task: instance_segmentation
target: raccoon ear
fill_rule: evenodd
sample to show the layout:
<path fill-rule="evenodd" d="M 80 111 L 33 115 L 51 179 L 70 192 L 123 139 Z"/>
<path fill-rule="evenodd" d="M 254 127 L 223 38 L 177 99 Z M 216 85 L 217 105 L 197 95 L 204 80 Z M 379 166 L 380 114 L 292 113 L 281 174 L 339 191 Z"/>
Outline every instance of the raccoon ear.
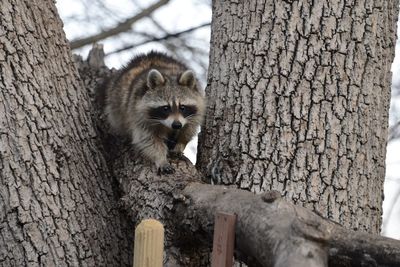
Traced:
<path fill-rule="evenodd" d="M 196 83 L 196 80 L 194 74 L 191 70 L 185 70 L 187 71 L 183 72 L 179 79 L 178 83 L 181 85 L 186 86 L 192 89 L 193 89 Z"/>
<path fill-rule="evenodd" d="M 151 69 L 148 74 L 147 77 L 147 86 L 150 88 L 155 88 L 156 86 L 164 84 L 165 80 L 161 73 L 157 70 L 155 69 Z"/>

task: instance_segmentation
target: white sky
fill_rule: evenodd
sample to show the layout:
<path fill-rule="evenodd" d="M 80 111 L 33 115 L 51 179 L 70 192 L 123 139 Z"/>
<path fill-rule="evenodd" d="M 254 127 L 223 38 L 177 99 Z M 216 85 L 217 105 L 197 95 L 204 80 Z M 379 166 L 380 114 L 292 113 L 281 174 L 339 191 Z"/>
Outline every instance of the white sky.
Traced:
<path fill-rule="evenodd" d="M 400 140 L 397 140 L 390 143 L 387 148 L 386 173 L 385 186 L 384 184 L 385 192 L 385 198 L 383 206 L 384 212 L 384 218 L 387 230 L 382 234 L 388 236 L 389 236 L 400 240 L 400 202 L 397 197 L 399 197 L 400 191 L 400 178 L 399 180 L 400 172 L 400 160 L 399 156 L 400 146 Z M 390 213 L 390 209 L 396 199 L 397 204 L 394 206 L 392 211 Z M 386 221 L 386 217 L 390 215 L 389 220 Z"/>
<path fill-rule="evenodd" d="M 386 226 L 386 231 L 382 234 L 395 238 L 400 239 L 400 201 L 396 198 L 400 193 L 400 140 L 398 141 L 389 143 L 387 150 L 387 158 L 386 162 L 387 170 L 387 176 L 385 182 L 385 198 L 383 206 L 384 213 L 383 216 Z M 211 20 L 211 9 L 204 1 L 198 0 L 172 0 L 171 2 L 157 11 L 153 17 L 157 19 L 167 31 L 172 33 L 190 28 Z M 102 19 L 105 27 L 113 25 L 122 17 L 125 17 L 138 11 L 136 3 L 140 3 L 143 9 L 155 1 L 111 0 L 106 1 L 119 16 L 110 16 L 108 20 Z M 83 25 L 79 23 L 74 23 L 64 27 L 68 38 L 71 40 L 78 37 L 95 33 L 98 29 L 98 25 Z M 57 5 L 60 14 L 62 18 L 74 15 L 78 12 L 84 13 L 85 11 L 81 4 L 81 0 L 58 0 Z M 118 68 L 129 60 L 133 53 L 131 50 L 117 55 L 113 55 L 106 58 L 106 64 L 110 67 Z M 109 52 L 125 43 L 131 43 L 132 35 L 122 34 L 115 40 L 108 40 L 102 41 L 106 53 Z M 393 84 L 400 84 L 400 46 L 398 41 L 396 48 L 396 56 L 392 67 L 393 75 Z M 210 29 L 207 27 L 197 31 L 193 43 L 197 40 L 202 40 L 201 45 L 208 44 L 210 36 Z M 152 49 L 160 50 L 164 50 L 163 46 L 158 45 L 154 43 L 142 46 L 135 50 L 135 53 L 148 51 Z M 195 150 L 197 140 L 187 147 L 185 153 L 194 163 L 195 157 Z M 145 32 L 155 26 L 149 21 L 146 23 L 142 23 L 136 26 L 133 30 Z M 392 97 L 392 106 L 391 111 L 395 109 L 400 110 L 400 96 Z M 85 57 L 90 48 L 89 46 L 77 51 Z M 389 208 L 396 199 L 397 201 L 387 221 Z M 85 7 L 91 12 L 96 11 L 97 6 Z M 398 29 L 398 36 L 400 36 L 400 29 Z"/>

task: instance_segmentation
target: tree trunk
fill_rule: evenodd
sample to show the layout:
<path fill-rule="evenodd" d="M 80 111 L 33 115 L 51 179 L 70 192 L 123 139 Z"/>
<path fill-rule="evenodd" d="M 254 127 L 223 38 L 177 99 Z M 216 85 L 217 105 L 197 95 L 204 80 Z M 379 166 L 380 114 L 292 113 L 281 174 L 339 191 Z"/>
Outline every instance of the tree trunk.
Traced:
<path fill-rule="evenodd" d="M 53 1 L 6 1 L 1 1 L 0 30 L 0 228 L 0 266 L 116 266 L 131 265 L 131 242 L 133 231 L 118 205 L 119 195 L 105 163 L 91 116 L 92 106 L 71 58 L 69 45 L 62 30 L 62 23 L 59 18 Z"/>
<path fill-rule="evenodd" d="M 0 266 L 126 266 L 132 263 L 131 255 L 133 231 L 132 223 L 148 217 L 160 219 L 166 227 L 166 253 L 165 266 L 207 266 L 215 212 L 220 210 L 238 213 L 236 233 L 238 256 L 254 266 L 326 266 L 328 260 L 341 258 L 345 264 L 398 264 L 400 260 L 400 243 L 395 241 L 348 231 L 300 207 L 295 207 L 272 194 L 258 195 L 224 186 L 213 186 L 197 183 L 204 178 L 188 161 L 172 160 L 177 172 L 173 175 L 159 176 L 155 168 L 138 157 L 125 140 L 111 136 L 89 100 L 100 78 L 108 75 L 108 70 L 102 68 L 101 53 L 85 62 L 79 61 L 81 80 L 74 65 L 54 4 L 49 1 L 16 1 L 11 3 L 3 1 L 1 5 L 0 28 L 0 192 Z M 385 119 L 383 112 L 387 108 L 384 96 L 386 79 L 371 80 L 380 90 L 376 94 L 361 81 L 359 85 L 350 64 L 340 65 L 340 53 L 333 52 L 331 65 L 319 61 L 317 45 L 310 46 L 306 60 L 300 65 L 298 57 L 305 48 L 295 49 L 290 41 L 293 36 L 288 34 L 286 43 L 267 50 L 262 48 L 263 38 L 275 38 L 274 44 L 280 41 L 276 27 L 290 27 L 278 5 L 290 5 L 286 2 L 273 5 L 278 15 L 271 24 L 274 30 L 267 30 L 266 21 L 260 22 L 260 32 L 248 31 L 249 37 L 241 39 L 234 28 L 264 18 L 259 8 L 232 3 L 225 9 L 233 14 L 236 5 L 244 20 L 223 20 L 222 8 L 225 3 L 215 2 L 213 34 L 216 39 L 216 26 L 223 26 L 236 34 L 229 37 L 221 32 L 221 40 L 227 41 L 221 67 L 216 66 L 216 59 L 225 45 L 213 47 L 210 85 L 210 108 L 200 151 L 200 167 L 220 183 L 236 183 L 242 187 L 258 192 L 268 187 L 282 189 L 287 198 L 314 207 L 329 207 L 332 216 L 348 207 L 372 212 L 375 202 L 370 203 L 366 181 L 381 186 L 370 178 L 382 172 L 381 153 L 382 132 L 371 128 L 379 122 L 368 120 L 366 113 L 373 109 L 378 112 L 369 115 Z M 382 60 L 387 60 L 393 45 L 392 31 L 378 20 L 374 25 L 379 28 L 369 38 L 369 45 L 377 43 L 375 49 L 368 48 L 364 78 L 373 79 L 368 70 L 384 76 L 388 68 L 379 69 Z M 351 192 L 342 183 L 347 183 L 347 177 L 337 176 L 345 171 L 339 165 L 329 181 L 326 175 L 333 161 L 340 163 L 349 161 L 349 188 L 354 178 L 359 184 L 354 198 L 366 204 L 355 207 L 346 202 L 354 199 L 341 198 L 340 192 Z M 327 86 L 330 78 L 340 85 L 343 74 L 348 78 L 348 85 L 320 92 L 316 86 L 321 79 L 318 73 L 324 70 L 334 73 L 322 80 Z M 316 44 L 314 23 L 296 32 Z M 341 199 L 343 208 L 337 211 L 331 202 L 312 202 L 318 192 L 338 204 Z M 394 11 L 396 4 L 389 8 L 385 5 L 364 16 L 382 15 Z M 350 54 L 359 57 L 361 42 L 355 42 Z M 360 217 L 365 228 L 380 219 Z M 365 169 L 356 169 L 360 154 L 365 158 Z M 370 126 L 357 134 L 361 124 L 351 124 L 355 119 Z M 315 73 L 308 72 L 308 66 L 310 60 L 315 66 Z M 216 106 L 224 98 L 226 111 Z M 337 122 L 339 129 L 333 128 L 334 117 L 341 115 Z M 222 119 L 232 122 L 233 131 L 224 123 Z M 217 164 L 204 160 L 207 153 Z M 320 121 L 315 112 L 315 107 L 323 114 Z M 356 227 L 355 218 L 351 216 L 348 223 Z M 297 66 L 304 66 L 304 72 L 295 72 Z M 232 106 L 236 112 L 236 118 L 228 112 Z M 120 211 L 120 205 L 127 209 L 129 216 Z M 342 115 L 338 97 L 344 101 Z M 326 104 L 337 112 L 329 114 Z M 215 141 L 217 151 L 210 145 L 211 140 Z M 209 115 L 213 110 L 217 113 L 214 119 Z M 326 142 L 320 132 L 325 128 Z M 357 109 L 349 103 L 354 99 Z M 336 135 L 337 151 L 333 146 Z M 225 71 L 232 71 L 228 79 Z M 367 162 L 371 157 L 377 162 Z M 215 119 L 216 129 L 211 128 Z M 241 59 L 236 63 L 234 55 Z M 374 165 L 379 167 L 374 174 Z"/>
<path fill-rule="evenodd" d="M 213 15 L 210 62 L 207 92 L 208 100 L 207 118 L 199 140 L 198 168 L 217 184 L 235 184 L 240 188 L 256 192 L 274 189 L 283 193 L 286 199 L 309 208 L 350 228 L 379 233 L 381 222 L 386 145 L 391 74 L 390 69 L 394 53 L 398 1 L 293 1 L 254 0 L 250 1 L 213 1 Z"/>

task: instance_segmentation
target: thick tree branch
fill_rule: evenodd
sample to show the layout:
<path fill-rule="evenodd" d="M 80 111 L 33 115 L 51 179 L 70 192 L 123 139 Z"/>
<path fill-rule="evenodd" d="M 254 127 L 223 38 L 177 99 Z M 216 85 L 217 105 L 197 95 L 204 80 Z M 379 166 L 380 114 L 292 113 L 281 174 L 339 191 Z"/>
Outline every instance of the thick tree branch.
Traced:
<path fill-rule="evenodd" d="M 113 28 L 102 32 L 98 34 L 84 38 L 76 40 L 71 41 L 70 45 L 72 49 L 76 49 L 86 45 L 94 43 L 107 38 L 129 30 L 131 28 L 132 24 L 145 17 L 149 16 L 153 12 L 162 6 L 168 3 L 170 0 L 160 0 L 144 10 L 132 17 L 119 24 Z"/>
<path fill-rule="evenodd" d="M 276 266 L 323 266 L 324 251 L 329 250 L 329 262 L 334 266 L 349 264 L 359 266 L 373 262 L 379 266 L 398 266 L 400 262 L 400 241 L 379 236 L 348 230 L 337 224 L 321 217 L 302 207 L 293 205 L 280 198 L 271 197 L 271 191 L 261 195 L 256 195 L 251 192 L 218 186 L 192 183 L 183 189 L 183 194 L 191 200 L 187 208 L 207 217 L 211 225 L 215 212 L 222 211 L 238 214 L 236 231 L 237 247 L 240 252 L 254 259 L 262 266 Z"/>
<path fill-rule="evenodd" d="M 124 203 L 136 220 L 156 216 L 165 223 L 167 231 L 167 248 L 186 247 L 196 242 L 204 250 L 211 245 L 211 240 L 215 213 L 219 211 L 237 214 L 236 235 L 236 256 L 251 266 L 328 266 L 328 260 L 330 266 L 361 266 L 373 263 L 378 266 L 398 266 L 400 262 L 400 241 L 349 230 L 302 207 L 293 205 L 279 197 L 275 197 L 276 192 L 268 192 L 259 196 L 247 191 L 221 186 L 214 186 L 197 182 L 201 177 L 189 163 L 177 161 L 175 166 L 179 172 L 172 176 L 158 176 L 155 171 L 129 156 L 123 155 L 119 160 L 126 158 L 123 164 L 114 165 L 114 171 L 119 170 L 115 175 L 119 176 L 125 194 Z M 128 170 L 132 170 L 140 179 L 131 179 Z M 179 259 L 180 265 L 185 266 L 184 261 Z M 185 256 L 191 257 L 189 253 Z"/>
<path fill-rule="evenodd" d="M 290 204 L 279 197 L 274 196 L 274 192 L 261 195 L 256 195 L 250 192 L 222 186 L 215 186 L 197 183 L 191 183 L 186 186 L 183 193 L 190 201 L 186 208 L 190 214 L 193 212 L 200 215 L 199 221 L 202 221 L 202 225 L 212 225 L 215 213 L 219 211 L 237 214 L 236 233 L 236 248 L 245 262 L 254 266 L 326 266 L 328 257 L 326 239 L 326 226 L 322 224 L 320 217 L 303 209 Z"/>
<path fill-rule="evenodd" d="M 341 260 L 338 262 L 347 262 L 354 266 L 400 266 L 400 241 L 393 239 L 361 232 L 357 232 L 346 229 L 340 226 L 335 225 L 329 229 L 331 233 L 329 239 L 328 239 L 330 251 L 329 251 L 331 259 L 336 259 Z"/>

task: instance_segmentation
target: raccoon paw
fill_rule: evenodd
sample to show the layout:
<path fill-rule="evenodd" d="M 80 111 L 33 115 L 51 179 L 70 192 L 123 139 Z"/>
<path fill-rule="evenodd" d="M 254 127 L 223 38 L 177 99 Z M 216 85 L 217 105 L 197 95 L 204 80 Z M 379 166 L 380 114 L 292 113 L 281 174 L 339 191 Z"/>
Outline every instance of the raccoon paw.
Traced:
<path fill-rule="evenodd" d="M 158 172 L 159 176 L 161 174 L 171 174 L 175 172 L 175 169 L 168 163 L 164 165 L 163 165 L 158 168 Z"/>
<path fill-rule="evenodd" d="M 185 157 L 183 153 L 184 152 L 176 151 L 169 151 L 169 155 L 171 158 L 180 159 L 184 159 Z"/>

